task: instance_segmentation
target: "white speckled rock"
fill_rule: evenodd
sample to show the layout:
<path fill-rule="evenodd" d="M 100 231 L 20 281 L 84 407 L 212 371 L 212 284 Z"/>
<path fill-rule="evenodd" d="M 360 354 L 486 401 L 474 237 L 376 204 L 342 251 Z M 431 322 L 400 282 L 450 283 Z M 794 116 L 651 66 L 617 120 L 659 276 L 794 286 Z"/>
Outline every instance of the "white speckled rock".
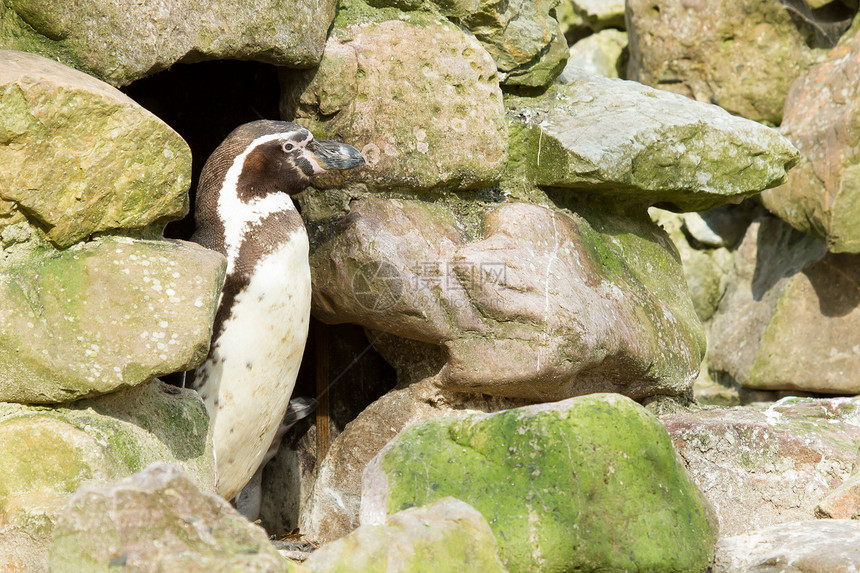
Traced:
<path fill-rule="evenodd" d="M 214 314 L 223 280 L 224 262 L 222 255 L 190 243 L 106 237 L 56 252 L 47 245 L 35 249 L 19 244 L 19 252 L 0 251 L 0 299 L 0 401 L 31 403 L 57 403 L 111 391 L 120 387 L 139 384 L 156 376 L 195 367 L 207 354 Z"/>
<path fill-rule="evenodd" d="M 319 136 L 338 139 L 356 146 L 367 160 L 367 167 L 337 175 L 339 180 L 358 181 L 373 189 L 406 188 L 424 190 L 439 188 L 469 189 L 490 186 L 500 178 L 506 160 L 507 142 L 501 93 L 495 63 L 476 39 L 445 20 L 414 15 L 406 21 L 388 21 L 335 28 L 330 37 L 319 69 L 308 72 L 285 71 L 283 77 L 286 87 L 282 104 L 282 116 L 306 126 Z"/>

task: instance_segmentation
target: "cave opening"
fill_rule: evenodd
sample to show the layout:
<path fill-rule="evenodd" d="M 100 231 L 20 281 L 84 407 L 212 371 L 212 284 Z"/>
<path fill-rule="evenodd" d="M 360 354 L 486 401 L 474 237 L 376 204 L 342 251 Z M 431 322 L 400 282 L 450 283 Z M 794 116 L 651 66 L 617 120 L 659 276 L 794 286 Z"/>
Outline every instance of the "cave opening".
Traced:
<path fill-rule="evenodd" d="M 189 192 L 191 211 L 183 220 L 169 223 L 164 235 L 169 238 L 188 240 L 194 231 L 194 202 L 197 182 L 205 161 L 214 150 L 234 128 L 244 123 L 261 119 L 279 119 L 280 88 L 277 67 L 269 64 L 247 61 L 218 60 L 191 64 L 176 64 L 168 70 L 141 79 L 121 89 L 124 93 L 165 122 L 185 139 L 192 151 L 192 180 Z"/>

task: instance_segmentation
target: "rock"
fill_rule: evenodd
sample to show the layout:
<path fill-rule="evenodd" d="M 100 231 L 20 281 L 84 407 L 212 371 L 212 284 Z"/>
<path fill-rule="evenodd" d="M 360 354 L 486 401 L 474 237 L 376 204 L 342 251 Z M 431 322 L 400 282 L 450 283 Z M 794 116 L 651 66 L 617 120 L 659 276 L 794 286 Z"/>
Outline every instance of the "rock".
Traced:
<path fill-rule="evenodd" d="M 557 78 L 560 83 L 571 83 L 577 75 L 566 75 L 567 68 L 578 68 L 588 73 L 608 78 L 617 78 L 625 76 L 627 37 L 625 33 L 611 28 L 589 36 L 575 43 L 569 50 L 570 56 L 561 75 Z"/>
<path fill-rule="evenodd" d="M 190 149 L 181 137 L 160 120 L 114 88 L 92 77 L 36 55 L 0 49 L 0 166 L 0 212 L 3 204 L 9 205 L 46 233 L 49 240 L 62 249 L 95 233 L 117 229 L 135 229 L 180 219 L 187 214 L 191 167 Z M 14 12 L 7 8 L 0 19 L 9 19 Z M 59 11 L 72 4 L 53 5 Z"/>
<path fill-rule="evenodd" d="M 0 403 L 0 439 L 4 445 L 0 450 L 0 570 L 16 570 L 15 563 L 26 564 L 23 569 L 31 571 L 47 570 L 47 548 L 57 516 L 70 495 L 81 485 L 101 483 L 131 475 L 151 463 L 161 461 L 175 464 L 183 469 L 196 486 L 208 491 L 214 491 L 214 469 L 211 446 L 208 442 L 208 418 L 202 402 L 195 392 L 155 382 L 89 400 L 82 400 L 65 407 L 49 408 Z"/>
<path fill-rule="evenodd" d="M 599 31 L 605 28 L 625 28 L 625 4 L 624 0 L 565 0 L 571 2 L 575 11 L 579 14 L 592 30 Z"/>
<path fill-rule="evenodd" d="M 760 530 L 749 534 L 723 538 L 719 540 L 713 571 L 717 573 L 849 573 L 860 570 L 860 555 L 857 550 L 857 541 L 860 536 L 860 522 L 849 520 L 819 520 L 787 523 Z"/>
<path fill-rule="evenodd" d="M 836 28 L 825 34 L 820 33 L 828 26 L 800 2 L 760 2 L 756 0 L 723 0 L 707 3 L 678 0 L 628 0 L 626 9 L 630 56 L 628 71 L 629 79 L 678 93 L 700 101 L 714 103 L 733 113 L 754 120 L 780 124 L 786 95 L 792 82 L 827 52 L 826 48 L 833 45 L 850 22 L 850 10 L 845 8 Z"/>
<path fill-rule="evenodd" d="M 683 227 L 685 232 L 690 235 L 692 239 L 705 247 L 716 248 L 724 247 L 733 248 L 739 243 L 752 221 L 766 212 L 757 204 L 750 201 L 738 206 L 728 205 L 702 212 L 683 213 Z"/>
<path fill-rule="evenodd" d="M 465 571 L 495 572 L 503 573 L 507 571 L 499 559 L 497 542 L 487 522 L 479 512 L 467 504 L 449 496 L 425 507 L 406 509 L 389 517 L 386 524 L 363 526 L 344 538 L 326 545 L 312 555 L 303 565 L 315 573 L 347 571 L 428 571 L 457 573 Z"/>
<path fill-rule="evenodd" d="M 476 411 L 491 412 L 523 404 L 512 401 L 480 397 L 449 396 L 443 393 L 429 381 L 415 383 L 390 391 L 359 414 L 333 442 L 318 471 L 312 494 L 300 512 L 301 520 L 298 528 L 308 537 L 322 544 L 338 539 L 359 527 L 362 475 L 367 465 L 391 439 L 410 424 L 444 416 L 454 416 Z"/>
<path fill-rule="evenodd" d="M 478 509 L 488 521 L 498 541 L 503 564 L 511 571 L 625 570 L 633 564 L 641 570 L 701 571 L 710 563 L 717 535 L 716 520 L 680 465 L 665 430 L 656 419 L 632 401 L 617 395 L 593 395 L 550 404 L 542 404 L 493 414 L 437 419 L 413 425 L 399 434 L 368 466 L 362 483 L 361 526 L 383 523 L 386 514 L 454 495 Z"/>
<path fill-rule="evenodd" d="M 815 508 L 814 512 L 816 517 L 822 518 L 841 519 L 860 519 L 860 473 L 855 472 L 843 483 L 825 496 Z"/>
<path fill-rule="evenodd" d="M 691 478 L 712 504 L 718 514 L 722 535 L 740 535 L 768 526 L 812 518 L 817 504 L 833 489 L 848 479 L 857 456 L 857 445 L 860 441 L 860 400 L 844 398 L 832 399 L 786 398 L 768 406 L 748 406 L 729 408 L 711 408 L 698 411 L 666 415 L 661 418 Z"/>
<path fill-rule="evenodd" d="M 391 11 L 370 12 L 362 0 L 344 0 L 339 3 L 338 22 L 379 20 L 383 19 L 413 21 L 422 16 L 413 10 L 439 13 L 473 34 L 481 43 L 496 63 L 502 83 L 508 86 L 539 88 L 550 84 L 562 69 L 567 58 L 567 44 L 553 11 L 560 0 L 366 0 L 367 4 L 379 8 L 395 8 L 409 12 L 405 14 Z"/>
<path fill-rule="evenodd" d="M 552 83 L 564 67 L 568 56 L 568 46 L 559 24 L 552 13 L 559 0 L 482 0 L 479 10 L 472 16 L 464 20 L 465 25 L 482 43 L 493 58 L 498 68 L 501 82 L 504 86 L 541 88 Z"/>
<path fill-rule="evenodd" d="M 857 348 L 857 333 L 860 328 L 860 295 L 856 286 L 860 280 L 860 255 L 827 253 L 823 241 L 803 235 L 774 217 L 753 222 L 736 252 L 734 268 L 729 278 L 729 287 L 710 326 L 709 366 L 712 372 L 728 377 L 746 388 L 768 390 L 787 390 L 837 394 L 857 394 L 860 390 L 860 355 Z"/>
<path fill-rule="evenodd" d="M 68 502 L 58 520 L 50 551 L 51 572 L 108 571 L 120 565 L 123 569 L 145 572 L 168 571 L 199 572 L 218 571 L 289 572 L 298 570 L 275 551 L 263 529 L 250 523 L 225 501 L 212 493 L 203 493 L 177 468 L 164 464 L 156 464 L 135 475 L 108 486 L 81 488 Z"/>
<path fill-rule="evenodd" d="M 785 184 L 763 194 L 763 205 L 799 230 L 824 238 L 831 252 L 860 252 L 860 232 L 856 223 L 860 214 L 860 185 L 860 156 L 857 149 L 857 140 L 860 135 L 860 88 L 854 80 L 860 73 L 860 34 L 831 51 L 826 61 L 814 67 L 792 84 L 785 106 L 785 118 L 781 129 L 801 151 L 801 162 L 792 172 Z"/>
<path fill-rule="evenodd" d="M 568 84 L 552 86 L 541 98 L 505 98 L 510 119 L 512 167 L 518 171 L 508 177 L 515 181 L 524 174 L 526 182 L 549 188 L 573 189 L 609 203 L 666 204 L 683 211 L 700 210 L 732 202 L 784 182 L 788 170 L 797 162 L 797 150 L 774 130 L 748 120 L 731 116 L 722 109 L 624 80 L 601 78 L 576 69 L 569 69 L 564 73 Z"/>
<path fill-rule="evenodd" d="M 336 187 L 344 181 L 360 181 L 375 190 L 398 188 L 425 190 L 445 188 L 466 189 L 490 186 L 499 180 L 506 160 L 507 145 L 501 94 L 493 60 L 475 39 L 448 22 L 435 17 L 416 13 L 408 19 L 334 27 L 319 68 L 308 72 L 283 71 L 282 77 L 285 87 L 281 115 L 304 125 L 322 137 L 337 139 L 356 145 L 367 160 L 368 166 L 337 178 Z"/>
<path fill-rule="evenodd" d="M 689 391 L 705 349 L 701 326 L 690 303 L 672 242 L 646 217 L 608 215 L 583 209 L 575 213 L 515 202 L 487 206 L 486 212 L 474 203 L 462 217 L 441 202 L 369 198 L 352 200 L 350 213 L 335 224 L 323 220 L 329 233 L 334 227 L 339 233 L 317 247 L 311 257 L 314 289 L 313 313 L 327 323 L 349 322 L 433 347 L 443 357 L 430 372 L 445 389 L 546 402 L 599 391 L 616 391 L 640 400 L 656 394 L 683 395 Z M 386 340 L 374 345 L 400 372 L 416 361 L 414 349 L 385 351 Z"/>
<path fill-rule="evenodd" d="M 728 279 L 733 263 L 733 253 L 726 248 L 707 248 L 703 249 L 694 247 L 683 231 L 686 227 L 686 215 L 698 215 L 694 213 L 678 214 L 651 207 L 648 212 L 651 218 L 665 230 L 677 248 L 691 299 L 697 316 L 704 322 L 710 319 L 716 311 L 720 301 L 728 286 Z"/>
<path fill-rule="evenodd" d="M 44 244 L 40 249 L 21 244 L 0 253 L 0 303 L 0 401 L 31 403 L 59 403 L 135 385 L 164 374 L 193 368 L 205 358 L 224 274 L 224 257 L 191 243 L 176 241 L 155 241 L 116 237 L 104 237 L 57 252 Z"/>
<path fill-rule="evenodd" d="M 305 68 L 314 66 L 319 60 L 328 30 L 335 14 L 336 0 L 292 0 L 287 8 L 270 0 L 259 0 L 239 6 L 225 0 L 215 0 L 204 3 L 183 0 L 170 2 L 140 3 L 133 0 L 103 0 L 81 4 L 67 3 L 47 3 L 29 0 L 13 2 L 0 13 L 0 47 L 37 53 L 79 69 L 114 85 L 121 86 L 168 68 L 176 62 L 190 63 L 208 60 L 256 60 L 277 65 Z"/>

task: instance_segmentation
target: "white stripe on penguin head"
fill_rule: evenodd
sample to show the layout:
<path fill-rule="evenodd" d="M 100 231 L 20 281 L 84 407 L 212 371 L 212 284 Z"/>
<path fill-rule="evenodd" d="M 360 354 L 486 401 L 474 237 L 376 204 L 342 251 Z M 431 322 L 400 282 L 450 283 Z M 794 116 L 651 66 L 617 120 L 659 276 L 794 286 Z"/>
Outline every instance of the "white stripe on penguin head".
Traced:
<path fill-rule="evenodd" d="M 240 155 L 235 158 L 225 177 L 218 200 L 217 212 L 224 225 L 225 243 L 227 254 L 227 274 L 231 274 L 245 234 L 253 223 L 258 223 L 270 214 L 296 209 L 288 193 L 273 193 L 264 197 L 254 198 L 247 202 L 240 200 L 237 191 L 238 181 L 244 166 L 245 160 L 252 151 L 261 145 L 271 141 L 288 138 L 296 134 L 296 130 L 290 132 L 270 134 L 258 137 L 251 142 Z M 314 138 L 310 134 L 309 139 Z"/>

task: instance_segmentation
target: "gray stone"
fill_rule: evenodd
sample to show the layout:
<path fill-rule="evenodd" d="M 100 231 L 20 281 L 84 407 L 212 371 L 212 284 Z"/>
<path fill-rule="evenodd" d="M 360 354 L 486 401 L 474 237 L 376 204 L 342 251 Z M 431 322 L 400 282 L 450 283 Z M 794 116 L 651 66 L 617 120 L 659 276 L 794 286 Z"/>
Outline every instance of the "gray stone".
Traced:
<path fill-rule="evenodd" d="M 144 572 L 179 571 L 186 572 L 235 571 L 285 573 L 298 570 L 275 551 L 264 531 L 244 518 L 225 501 L 214 494 L 201 492 L 178 468 L 164 464 L 156 464 L 135 475 L 108 486 L 81 488 L 67 503 L 57 522 L 50 551 L 50 566 L 53 573 L 86 571 L 93 572 L 111 571 L 120 566 L 127 570 Z"/>
<path fill-rule="evenodd" d="M 473 34 L 491 55 L 497 66 L 502 83 L 509 86 L 542 87 L 552 82 L 564 66 L 567 56 L 567 44 L 553 11 L 560 0 L 366 0 L 367 4 L 379 8 L 394 8 L 407 12 L 403 13 L 382 10 L 377 12 L 370 11 L 362 0 L 342 0 L 339 5 L 338 22 L 349 22 L 391 19 L 400 19 L 414 22 L 422 17 L 417 11 L 441 14 Z"/>
<path fill-rule="evenodd" d="M 860 393 L 860 348 L 857 334 L 860 330 L 860 297 L 856 286 L 860 280 L 860 255 L 827 253 L 824 241 L 800 233 L 777 219 L 771 217 L 752 223 L 736 253 L 728 289 L 710 325 L 709 367 L 715 375 L 726 376 L 746 388 L 764 390 L 785 390 L 840 394 Z"/>
<path fill-rule="evenodd" d="M 206 357 L 226 263 L 221 255 L 189 242 L 106 237 L 57 251 L 45 245 L 36 249 L 25 243 L 8 249 L 0 267 L 0 400 L 27 403 L 59 403 L 135 385 L 161 375 L 193 368 Z"/>
<path fill-rule="evenodd" d="M 225 0 L 213 0 L 203 3 L 186 0 L 139 2 L 132 0 L 93 0 L 81 3 L 32 0 L 14 0 L 0 10 L 0 47 L 37 53 L 79 69 L 117 86 L 126 85 L 138 79 L 165 69 L 178 62 L 187 63 L 221 59 L 256 60 L 277 65 L 306 68 L 319 62 L 328 29 L 334 17 L 336 0 L 256 0 L 239 4 Z"/>
<path fill-rule="evenodd" d="M 303 564 L 314 573 L 352 571 L 426 571 L 458 573 L 469 571 L 493 573 L 507 573 L 499 558 L 496 540 L 487 522 L 479 512 L 462 501 L 449 496 L 425 507 L 407 509 L 389 517 L 386 524 L 363 526 L 342 539 L 323 546 Z"/>
<path fill-rule="evenodd" d="M 62 249 L 97 232 L 119 229 L 137 229 L 152 225 L 163 227 L 168 221 L 180 219 L 188 213 L 188 191 L 191 174 L 191 152 L 184 140 L 164 123 L 116 89 L 90 76 L 36 55 L 0 50 L 0 201 L 0 211 L 8 215 L 0 218 L 0 231 L 5 223 L 17 223 L 24 218 L 44 231 L 50 241 Z M 72 7 L 70 3 L 50 4 L 60 11 Z M 15 12 L 6 7 L 5 14 L 0 9 L 0 21 Z"/>
<path fill-rule="evenodd" d="M 464 189 L 486 187 L 498 182 L 508 155 L 501 94 L 494 62 L 476 39 L 443 19 L 419 13 L 408 19 L 336 26 L 328 40 L 320 68 L 307 72 L 284 71 L 282 76 L 285 86 L 281 115 L 304 125 L 320 136 L 341 140 L 358 147 L 367 161 L 367 167 L 340 174 L 335 178 L 317 180 L 317 186 L 325 186 L 327 181 L 337 187 L 347 182 L 361 182 L 371 189 Z"/>
<path fill-rule="evenodd" d="M 704 350 L 703 330 L 690 302 L 672 241 L 646 217 L 621 216 L 582 210 L 575 214 L 524 203 L 470 204 L 467 216 L 441 203 L 372 198 L 352 200 L 351 212 L 334 227 L 339 233 L 317 247 L 312 256 L 315 316 L 328 323 L 349 322 L 435 347 L 444 358 L 436 364 L 435 379 L 448 390 L 548 401 L 599 391 L 616 391 L 640 400 L 656 394 L 685 395 L 690 389 Z M 413 351 L 385 353 L 382 340 L 375 347 L 401 371 L 417 359 Z"/>
<path fill-rule="evenodd" d="M 0 403 L 0 439 L 4 445 L 0 452 L 0 569 L 15 571 L 17 562 L 27 571 L 47 571 L 47 549 L 55 521 L 71 494 L 81 485 L 98 484 L 129 476 L 151 463 L 168 462 L 181 467 L 197 487 L 209 491 L 214 490 L 214 468 L 211 446 L 208 442 L 208 418 L 202 402 L 195 392 L 155 382 L 90 400 L 82 400 L 65 407 L 49 408 Z"/>
<path fill-rule="evenodd" d="M 776 524 L 813 518 L 816 505 L 827 495 L 851 476 L 860 440 L 860 400 L 845 398 L 830 399 L 786 398 L 767 406 L 744 406 L 729 408 L 712 408 L 666 415 L 661 418 L 689 474 L 717 511 L 722 535 L 739 535 Z"/>
<path fill-rule="evenodd" d="M 860 536 L 860 521 L 844 520 L 801 521 L 778 525 L 743 535 L 722 538 L 718 543 L 713 573 L 855 573 L 860 570 L 860 552 L 857 547 Z"/>
<path fill-rule="evenodd" d="M 627 570 L 633 565 L 640 570 L 701 572 L 710 564 L 717 535 L 716 519 L 680 463 L 663 426 L 641 406 L 616 394 L 598 394 L 547 404 L 524 407 L 493 414 L 475 414 L 454 418 L 441 418 L 412 425 L 397 436 L 368 466 L 362 483 L 361 526 L 383 523 L 388 514 L 453 495 L 477 508 L 489 522 L 498 542 L 503 564 L 511 571 Z"/>
<path fill-rule="evenodd" d="M 804 2 L 763 2 L 756 0 L 722 0 L 715 2 L 679 0 L 628 0 L 626 8 L 630 56 L 627 77 L 645 84 L 675 92 L 699 101 L 718 104 L 732 113 L 754 120 L 780 124 L 786 95 L 792 82 L 826 53 L 826 46 L 832 46 L 844 27 L 841 22 L 824 38 L 820 38 L 827 25 L 808 10 Z"/>
<path fill-rule="evenodd" d="M 786 100 L 784 120 L 781 129 L 801 151 L 801 162 L 791 173 L 786 184 L 764 193 L 762 197 L 765 206 L 800 231 L 824 238 L 831 252 L 860 252 L 860 226 L 856 223 L 860 217 L 860 156 L 856 142 L 860 135 L 860 87 L 855 79 L 860 73 L 860 35 L 856 35 L 830 52 L 825 62 L 815 66 L 793 84 Z"/>
<path fill-rule="evenodd" d="M 577 75 L 567 73 L 568 68 L 578 68 L 590 74 L 608 78 L 616 78 L 623 77 L 626 66 L 626 57 L 627 37 L 626 33 L 611 28 L 589 36 L 575 43 L 569 50 L 570 56 L 562 73 L 557 80 L 562 83 L 570 83 Z"/>
<path fill-rule="evenodd" d="M 607 28 L 618 28 L 623 29 L 625 26 L 625 4 L 624 0 L 565 0 L 572 3 L 574 9 L 583 19 L 592 30 L 598 31 Z"/>
<path fill-rule="evenodd" d="M 572 189 L 608 203 L 668 204 L 679 210 L 700 210 L 734 202 L 784 182 L 788 171 L 797 161 L 797 152 L 790 142 L 773 130 L 755 122 L 732 116 L 720 108 L 623 80 L 602 78 L 572 68 L 564 74 L 568 84 L 552 86 L 541 98 L 506 97 L 511 126 L 512 185 L 521 177 L 542 187 Z"/>
<path fill-rule="evenodd" d="M 551 13 L 559 0 L 482 0 L 480 9 L 472 16 L 464 19 L 465 25 L 484 45 L 495 61 L 499 71 L 501 83 L 507 86 L 542 87 L 550 84 L 562 70 L 568 57 L 568 46 L 559 24 Z"/>

